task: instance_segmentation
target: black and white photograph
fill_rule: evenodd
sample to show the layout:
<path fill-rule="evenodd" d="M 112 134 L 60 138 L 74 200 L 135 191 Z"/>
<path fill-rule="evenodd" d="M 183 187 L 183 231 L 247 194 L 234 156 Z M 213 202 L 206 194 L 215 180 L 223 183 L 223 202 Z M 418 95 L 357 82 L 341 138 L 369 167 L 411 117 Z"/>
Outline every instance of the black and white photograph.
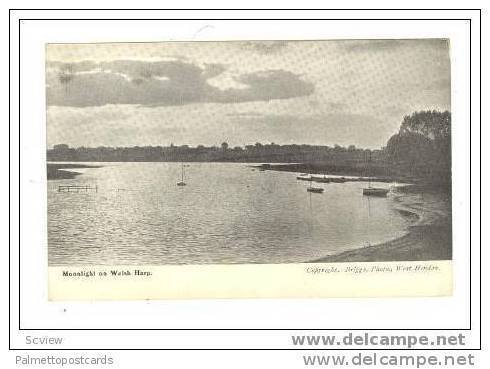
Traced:
<path fill-rule="evenodd" d="M 49 266 L 172 265 L 337 263 L 452 260 L 451 169 L 451 63 L 449 39 L 401 39 L 298 40 L 58 44 L 46 44 L 47 223 Z"/>
<path fill-rule="evenodd" d="M 9 9 L 9 99 L 2 99 L 9 117 L 8 135 L 9 219 L 3 223 L 9 243 L 4 260 L 8 265 L 9 365 L 25 366 L 186 367 L 289 368 L 315 366 L 370 367 L 485 367 L 482 322 L 482 287 L 488 274 L 485 265 L 485 175 L 480 175 L 488 150 L 485 139 L 486 85 L 485 9 L 440 8 L 430 2 L 407 8 L 385 4 L 331 4 L 332 9 L 298 9 L 298 4 L 285 2 L 284 9 L 269 9 L 267 4 L 233 9 L 196 4 L 192 9 L 156 6 L 138 8 L 122 2 L 117 9 L 83 6 Z"/>

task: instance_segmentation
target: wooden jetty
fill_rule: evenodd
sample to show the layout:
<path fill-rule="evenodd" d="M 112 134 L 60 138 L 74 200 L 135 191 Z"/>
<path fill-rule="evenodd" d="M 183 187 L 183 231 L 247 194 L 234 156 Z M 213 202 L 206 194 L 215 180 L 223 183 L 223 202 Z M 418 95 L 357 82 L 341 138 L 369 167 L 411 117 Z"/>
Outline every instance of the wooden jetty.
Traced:
<path fill-rule="evenodd" d="M 98 188 L 97 186 L 91 187 L 93 186 L 83 185 L 59 185 L 58 188 L 58 192 L 79 192 L 83 191 L 86 192 L 93 191 L 98 192 Z"/>

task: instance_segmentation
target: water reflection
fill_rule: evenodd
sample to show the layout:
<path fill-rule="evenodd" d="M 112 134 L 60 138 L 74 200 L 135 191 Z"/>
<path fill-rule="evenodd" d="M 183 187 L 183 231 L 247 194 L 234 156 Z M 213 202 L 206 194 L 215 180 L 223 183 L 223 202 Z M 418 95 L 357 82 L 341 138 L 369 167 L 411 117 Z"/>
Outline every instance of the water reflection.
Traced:
<path fill-rule="evenodd" d="M 207 163 L 189 164 L 186 168 L 186 187 L 175 186 L 181 174 L 180 163 L 99 163 L 104 167 L 84 169 L 82 174 L 74 179 L 48 181 L 48 217 L 49 261 L 51 265 L 106 264 L 157 264 L 244 263 L 287 263 L 302 262 L 365 245 L 385 241 L 404 234 L 408 221 L 395 210 L 396 203 L 392 197 L 378 199 L 362 196 L 363 182 L 318 184 L 326 189 L 322 194 L 308 193 L 305 188 L 310 184 L 296 180 L 296 173 L 265 171 L 251 171 L 247 165 L 234 163 Z M 98 185 L 98 193 L 57 193 L 57 186 L 70 185 Z"/>

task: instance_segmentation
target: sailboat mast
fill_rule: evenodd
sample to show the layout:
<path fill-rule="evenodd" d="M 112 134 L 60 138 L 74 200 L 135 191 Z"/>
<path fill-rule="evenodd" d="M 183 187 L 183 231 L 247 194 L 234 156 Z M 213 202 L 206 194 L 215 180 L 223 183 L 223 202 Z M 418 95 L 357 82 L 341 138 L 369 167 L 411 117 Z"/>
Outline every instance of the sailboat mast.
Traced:
<path fill-rule="evenodd" d="M 372 172 L 371 167 L 371 162 L 372 158 L 371 155 L 371 151 L 369 151 L 369 167 L 370 169 L 368 171 L 368 185 L 370 189 L 371 185 L 371 176 Z"/>

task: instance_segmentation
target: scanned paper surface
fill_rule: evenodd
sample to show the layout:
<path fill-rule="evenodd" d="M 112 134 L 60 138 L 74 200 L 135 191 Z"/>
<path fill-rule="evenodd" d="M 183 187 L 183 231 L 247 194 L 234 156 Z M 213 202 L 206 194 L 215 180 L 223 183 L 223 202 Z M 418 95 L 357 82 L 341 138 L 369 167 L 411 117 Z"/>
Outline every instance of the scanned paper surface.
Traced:
<path fill-rule="evenodd" d="M 75 44 L 47 44 L 46 51 L 48 251 L 50 300 L 263 297 L 438 296 L 452 294 L 451 149 L 451 88 L 449 40 L 441 39 L 382 40 L 183 42 Z"/>

